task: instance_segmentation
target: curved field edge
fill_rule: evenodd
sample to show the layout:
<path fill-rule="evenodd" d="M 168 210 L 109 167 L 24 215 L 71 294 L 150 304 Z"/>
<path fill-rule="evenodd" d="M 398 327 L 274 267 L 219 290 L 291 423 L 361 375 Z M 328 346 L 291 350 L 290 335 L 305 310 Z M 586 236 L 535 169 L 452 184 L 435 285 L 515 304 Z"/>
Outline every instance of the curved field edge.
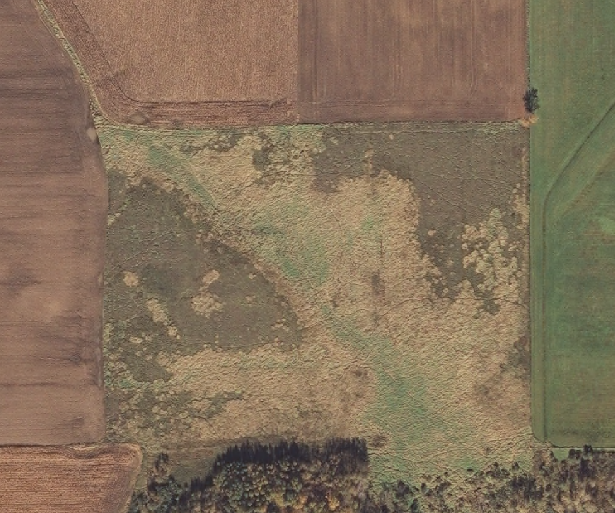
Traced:
<path fill-rule="evenodd" d="M 138 125 L 151 124 L 174 127 L 193 124 L 207 126 L 270 124 L 294 122 L 296 117 L 293 107 L 294 100 L 283 98 L 259 99 L 240 101 L 144 101 L 133 98 L 134 91 L 127 95 L 125 84 L 119 79 L 117 70 L 113 70 L 109 61 L 100 43 L 94 35 L 94 30 L 88 26 L 87 15 L 73 2 L 62 2 L 35 0 L 42 17 L 54 34 L 61 39 L 74 61 L 79 63 L 79 68 L 85 78 L 85 69 L 89 69 L 87 82 L 91 90 L 93 98 L 97 98 L 97 107 L 109 117 L 118 122 Z M 286 40 L 279 35 L 281 44 Z M 81 57 L 77 57 L 76 48 Z"/>

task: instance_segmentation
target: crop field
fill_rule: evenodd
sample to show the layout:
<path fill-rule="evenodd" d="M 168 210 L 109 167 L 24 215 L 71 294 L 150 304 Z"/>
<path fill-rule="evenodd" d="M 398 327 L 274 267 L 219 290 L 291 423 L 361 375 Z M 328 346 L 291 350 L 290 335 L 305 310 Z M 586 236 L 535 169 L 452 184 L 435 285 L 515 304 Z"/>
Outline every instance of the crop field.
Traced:
<path fill-rule="evenodd" d="M 102 350 L 102 281 L 107 187 L 105 173 L 85 91 L 69 58 L 41 21 L 33 3 L 5 0 L 0 11 L 0 244 L 0 308 L 2 312 L 0 339 L 0 444 L 59 444 L 97 441 L 104 436 Z"/>
<path fill-rule="evenodd" d="M 246 439 L 269 441 L 284 438 L 320 440 L 333 436 L 361 436 L 368 440 L 373 475 L 384 480 L 426 472 L 460 474 L 491 461 L 529 463 L 535 446 L 530 427 L 527 285 L 527 131 L 517 126 L 423 124 L 312 126 L 190 131 L 132 130 L 100 122 L 99 129 L 110 187 L 105 284 L 104 356 L 108 440 L 140 443 L 148 466 L 161 450 L 170 455 L 176 477 L 189 479 L 220 449 Z"/>
<path fill-rule="evenodd" d="M 240 0 L 218 0 L 205 2 L 156 0 L 148 2 L 146 9 L 140 0 L 130 0 L 104 4 L 89 0 L 52 0 L 45 3 L 79 55 L 106 113 L 118 121 L 137 124 L 162 122 L 168 124 L 254 124 L 291 122 L 294 118 L 297 70 L 297 0 L 262 0 L 247 2 Z"/>
<path fill-rule="evenodd" d="M 405 0 L 301 0 L 300 5 L 299 42 L 300 46 L 299 101 L 300 120 L 310 122 L 366 121 L 403 121 L 414 120 L 447 121 L 455 120 L 498 121 L 517 119 L 524 116 L 523 94 L 526 86 L 526 0 L 434 0 L 409 1 Z"/>
<path fill-rule="evenodd" d="M 93 0 L 47 0 L 45 4 L 81 60 L 106 115 L 117 122 L 139 125 L 163 125 L 168 127 L 289 124 L 297 122 L 447 120 L 502 121 L 524 117 L 523 95 L 526 84 L 526 5 L 524 0 L 388 0 L 260 0 L 251 2 L 222 0 L 204 2 L 151 0 L 145 9 L 140 0 L 125 0 L 103 3 Z"/>
<path fill-rule="evenodd" d="M 531 132 L 532 194 L 531 202 L 533 359 L 533 424 L 537 436 L 559 446 L 578 446 L 611 447 L 615 445 L 615 422 L 613 392 L 613 374 L 615 370 L 613 296 L 615 269 L 615 218 L 613 211 L 615 160 L 615 92 L 612 85 L 615 78 L 615 4 L 603 0 L 555 2 L 531 2 L 531 82 L 538 89 L 540 101 L 539 120 Z"/>
<path fill-rule="evenodd" d="M 104 445 L 93 447 L 0 447 L 0 459 L 2 463 L 0 473 L 0 513 L 81 513 L 85 512 L 108 513 L 117 513 L 126 509 L 141 463 L 141 454 L 138 447 L 126 444 L 110 446 Z"/>

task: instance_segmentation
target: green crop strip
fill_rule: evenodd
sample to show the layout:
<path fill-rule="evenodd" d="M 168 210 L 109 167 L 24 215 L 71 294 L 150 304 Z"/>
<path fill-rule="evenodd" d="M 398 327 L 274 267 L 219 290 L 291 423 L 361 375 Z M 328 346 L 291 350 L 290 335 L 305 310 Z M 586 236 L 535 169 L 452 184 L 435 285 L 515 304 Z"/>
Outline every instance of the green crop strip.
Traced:
<path fill-rule="evenodd" d="M 530 2 L 530 82 L 539 94 L 538 122 L 531 129 L 531 222 L 532 372 L 532 401 L 533 427 L 538 438 L 563 446 L 590 444 L 597 446 L 615 446 L 615 418 L 610 414 L 615 404 L 609 391 L 615 365 L 615 351 L 610 334 L 614 327 L 613 275 L 615 267 L 614 223 L 611 219 L 615 187 L 615 6 L 610 0 L 537 0 Z"/>

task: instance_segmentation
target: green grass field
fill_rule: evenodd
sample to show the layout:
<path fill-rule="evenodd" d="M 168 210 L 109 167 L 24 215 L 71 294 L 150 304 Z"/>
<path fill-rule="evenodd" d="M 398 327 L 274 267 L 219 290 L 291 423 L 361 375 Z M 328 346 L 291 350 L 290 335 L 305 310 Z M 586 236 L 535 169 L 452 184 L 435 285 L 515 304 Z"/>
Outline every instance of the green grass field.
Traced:
<path fill-rule="evenodd" d="M 540 100 L 539 119 L 531 131 L 531 254 L 533 427 L 537 437 L 560 446 L 615 446 L 615 397 L 612 383 L 615 370 L 615 242 L 615 94 L 615 4 L 609 0 L 566 1 L 545 0 L 530 2 L 530 54 L 531 84 L 538 89 Z"/>

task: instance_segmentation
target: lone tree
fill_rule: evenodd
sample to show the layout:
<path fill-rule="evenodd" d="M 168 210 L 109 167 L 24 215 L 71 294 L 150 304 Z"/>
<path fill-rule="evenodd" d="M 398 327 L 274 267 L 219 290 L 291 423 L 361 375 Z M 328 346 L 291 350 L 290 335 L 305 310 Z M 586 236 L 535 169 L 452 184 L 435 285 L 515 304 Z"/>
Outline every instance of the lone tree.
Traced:
<path fill-rule="evenodd" d="M 526 111 L 530 113 L 534 113 L 539 107 L 538 91 L 535 87 L 531 87 L 524 93 L 524 100 Z"/>

